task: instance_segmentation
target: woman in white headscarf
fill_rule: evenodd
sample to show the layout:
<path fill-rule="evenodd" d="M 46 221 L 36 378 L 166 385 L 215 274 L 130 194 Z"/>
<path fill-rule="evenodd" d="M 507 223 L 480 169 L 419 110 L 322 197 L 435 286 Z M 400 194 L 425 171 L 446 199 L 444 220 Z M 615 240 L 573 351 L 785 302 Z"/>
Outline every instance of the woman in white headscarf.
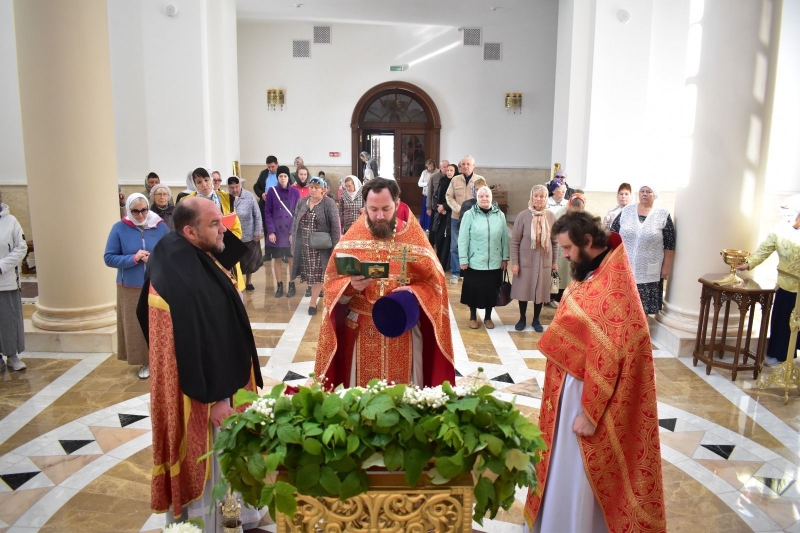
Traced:
<path fill-rule="evenodd" d="M 543 327 L 539 321 L 542 305 L 550 301 L 550 293 L 552 272 L 558 269 L 555 257 L 557 246 L 556 236 L 550 231 L 556 220 L 555 215 L 547 208 L 548 190 L 544 185 L 539 184 L 532 187 L 528 208 L 517 215 L 510 241 L 511 260 L 513 277 L 511 298 L 519 301 L 520 318 L 514 329 L 521 332 L 526 327 L 526 313 L 529 300 L 534 303 L 534 313 L 532 326 L 536 332 L 543 332 Z"/>
<path fill-rule="evenodd" d="M 363 206 L 363 200 L 361 192 L 361 181 L 355 176 L 349 175 L 344 178 L 343 183 L 342 192 L 339 204 L 340 219 L 342 226 L 342 234 L 346 233 L 355 221 L 361 214 Z"/>
<path fill-rule="evenodd" d="M 114 224 L 109 235 L 104 255 L 105 265 L 117 269 L 117 333 L 118 343 L 117 358 L 140 367 L 138 374 L 141 379 L 149 379 L 149 351 L 136 315 L 136 309 L 145 275 L 146 264 L 152 251 L 160 239 L 170 231 L 161 218 L 150 210 L 147 198 L 143 194 L 135 193 L 126 198 L 126 216 Z"/>
<path fill-rule="evenodd" d="M 751 270 L 760 264 L 776 251 L 778 255 L 778 289 L 775 296 L 771 316 L 770 336 L 764 363 L 768 366 L 774 366 L 785 361 L 788 353 L 790 337 L 789 318 L 795 306 L 798 289 L 798 281 L 781 273 L 789 270 L 790 264 L 800 262 L 800 195 L 793 195 L 785 200 L 781 207 L 783 221 L 775 226 L 753 255 L 749 257 L 747 263 L 736 268 L 740 270 Z M 800 336 L 797 337 L 794 353 L 800 348 Z"/>
<path fill-rule="evenodd" d="M 649 315 L 657 314 L 661 310 L 663 297 L 663 281 L 669 275 L 673 263 L 676 237 L 675 228 L 670 215 L 665 209 L 653 206 L 658 195 L 655 188 L 649 185 L 643 185 L 638 188 L 638 202 L 625 207 L 610 227 L 610 231 L 619 233 L 624 243 L 635 278 L 640 297 L 645 313 Z"/>

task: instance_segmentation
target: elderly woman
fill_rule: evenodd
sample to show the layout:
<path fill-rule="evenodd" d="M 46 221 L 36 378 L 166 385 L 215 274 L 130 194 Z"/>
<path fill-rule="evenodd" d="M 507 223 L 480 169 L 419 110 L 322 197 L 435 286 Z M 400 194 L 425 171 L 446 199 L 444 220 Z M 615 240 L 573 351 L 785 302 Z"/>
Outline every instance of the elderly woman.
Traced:
<path fill-rule="evenodd" d="M 421 189 L 423 194 L 422 207 L 420 217 L 420 224 L 425 231 L 429 230 L 431 218 L 426 209 L 427 203 L 427 196 L 428 184 L 432 176 L 436 171 L 436 164 L 432 159 L 428 159 L 425 163 L 426 168 L 422 172 L 418 181 L 418 185 Z"/>
<path fill-rule="evenodd" d="M 364 182 L 368 181 L 368 180 L 378 176 L 378 168 L 377 163 L 374 159 L 369 152 L 364 151 L 359 154 L 359 158 L 364 164 Z"/>
<path fill-rule="evenodd" d="M 156 184 L 151 188 L 150 195 L 150 207 L 151 211 L 163 219 L 170 231 L 174 230 L 172 215 L 174 210 L 174 206 L 170 204 L 171 196 L 170 190 L 166 185 Z"/>
<path fill-rule="evenodd" d="M 502 271 L 506 270 L 509 257 L 509 243 L 505 216 L 497 206 L 492 205 L 492 194 L 490 189 L 485 186 L 477 190 L 477 204 L 464 214 L 461 218 L 458 246 L 460 267 L 464 275 L 464 280 L 460 302 L 470 307 L 470 315 L 469 328 L 478 329 L 476 308 L 485 309 L 484 324 L 487 329 L 494 329 L 494 324 L 491 318 L 492 309 L 496 304 L 498 290 L 502 282 Z"/>
<path fill-rule="evenodd" d="M 149 172 L 145 179 L 145 188 L 143 194 L 146 198 L 150 198 L 152 203 L 152 191 L 155 186 L 160 184 L 160 177 L 154 172 Z M 168 205 L 174 205 L 173 198 L 170 196 L 168 199 Z"/>
<path fill-rule="evenodd" d="M 105 265 L 117 269 L 117 335 L 118 341 L 117 358 L 139 367 L 138 377 L 142 379 L 149 379 L 149 351 L 136 315 L 136 309 L 145 275 L 145 267 L 151 252 L 159 240 L 169 232 L 163 220 L 149 209 L 147 199 L 141 193 L 134 193 L 128 197 L 126 205 L 127 216 L 113 225 L 107 241 L 104 257 Z"/>
<path fill-rule="evenodd" d="M 263 225 L 261 221 L 261 213 L 257 199 L 253 193 L 245 189 L 242 185 L 243 180 L 236 176 L 230 176 L 227 181 L 229 193 L 234 200 L 234 209 L 238 216 L 242 229 L 242 242 L 248 247 L 248 253 L 240 260 L 240 266 L 242 273 L 245 277 L 245 291 L 252 291 L 256 290 L 252 284 L 252 274 L 258 271 L 263 263 L 260 241 L 263 237 Z"/>
<path fill-rule="evenodd" d="M 550 231 L 556 220 L 552 212 L 547 209 L 548 190 L 544 185 L 536 185 L 532 188 L 527 210 L 517 214 L 510 241 L 511 258 L 513 278 L 511 297 L 519 302 L 520 319 L 515 326 L 515 331 L 523 331 L 526 325 L 526 313 L 529 300 L 534 303 L 534 313 L 532 326 L 536 332 L 542 332 L 543 328 L 539 320 L 543 304 L 550 301 L 550 289 L 552 272 L 558 269 L 555 257 L 557 246 L 556 236 Z"/>
<path fill-rule="evenodd" d="M 663 208 L 653 207 L 658 195 L 653 186 L 643 185 L 638 190 L 638 203 L 626 206 L 612 224 L 610 231 L 620 233 L 633 271 L 640 297 L 645 313 L 649 315 L 656 314 L 661 310 L 663 295 L 663 281 L 670 273 L 674 257 L 676 235 L 674 226 L 669 213 Z"/>
<path fill-rule="evenodd" d="M 610 230 L 611 226 L 621 212 L 623 208 L 629 204 L 631 200 L 631 191 L 632 193 L 631 185 L 627 183 L 623 183 L 618 187 L 617 199 L 618 205 L 608 211 L 604 218 L 604 226 L 606 230 Z"/>
<path fill-rule="evenodd" d="M 15 217 L 10 214 L 8 205 L 2 203 L 2 193 L 0 193 L 0 355 L 0 372 L 6 370 L 6 363 L 1 355 L 6 355 L 8 368 L 17 371 L 26 370 L 26 364 L 20 360 L 19 354 L 25 350 L 24 327 L 21 296 L 19 282 L 19 266 L 25 257 L 28 249 L 21 226 Z"/>
<path fill-rule="evenodd" d="M 785 362 L 789 351 L 790 331 L 790 316 L 795 306 L 798 289 L 798 281 L 780 272 L 787 271 L 790 264 L 800 261 L 800 195 L 793 195 L 785 200 L 781 208 L 783 221 L 775 226 L 753 255 L 749 257 L 746 264 L 738 266 L 738 270 L 751 270 L 760 264 L 776 251 L 778 256 L 778 287 L 774 300 L 771 317 L 770 334 L 765 361 L 766 366 L 773 366 Z M 793 352 L 796 358 L 796 352 L 800 347 L 800 336 L 798 336 Z"/>
<path fill-rule="evenodd" d="M 340 238 L 340 222 L 335 201 L 323 193 L 327 185 L 323 179 L 316 177 L 309 181 L 310 196 L 299 201 L 295 210 L 290 241 L 294 251 L 295 259 L 291 279 L 299 277 L 311 287 L 308 314 L 314 316 L 317 312 L 317 301 L 324 279 L 324 273 L 333 250 Z M 312 243 L 312 233 L 317 239 L 326 233 L 330 238 L 330 243 Z"/>
<path fill-rule="evenodd" d="M 339 204 L 339 211 L 342 228 L 342 234 L 346 233 L 355 221 L 360 215 L 364 204 L 361 192 L 361 182 L 356 176 L 348 175 L 343 179 L 343 189 Z"/>
<path fill-rule="evenodd" d="M 294 213 L 300 198 L 299 192 L 289 184 L 290 172 L 288 166 L 279 166 L 277 170 L 278 185 L 267 188 L 264 211 L 267 233 L 265 253 L 276 260 L 272 262 L 276 285 L 275 297 L 280 299 L 284 294 L 281 269 L 284 263 L 278 259 L 283 257 L 287 264 L 288 289 L 285 297 L 290 298 L 296 294 L 296 287 L 292 275 L 292 254 L 290 242 L 290 234 L 292 230 Z"/>

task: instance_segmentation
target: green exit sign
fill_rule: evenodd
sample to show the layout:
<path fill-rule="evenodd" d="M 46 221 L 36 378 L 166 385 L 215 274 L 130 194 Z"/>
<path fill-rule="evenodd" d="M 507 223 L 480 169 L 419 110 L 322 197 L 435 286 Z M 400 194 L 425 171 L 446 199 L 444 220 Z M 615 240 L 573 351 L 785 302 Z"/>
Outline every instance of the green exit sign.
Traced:
<path fill-rule="evenodd" d="M 400 72 L 405 70 L 406 69 L 406 65 L 394 65 L 390 66 L 390 71 L 395 72 Z"/>

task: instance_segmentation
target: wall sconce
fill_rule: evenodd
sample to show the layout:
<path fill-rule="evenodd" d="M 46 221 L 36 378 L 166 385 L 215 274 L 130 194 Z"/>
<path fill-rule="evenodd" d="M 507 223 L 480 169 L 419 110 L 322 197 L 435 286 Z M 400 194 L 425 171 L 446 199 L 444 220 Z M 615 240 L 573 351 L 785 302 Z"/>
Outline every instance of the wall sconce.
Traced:
<path fill-rule="evenodd" d="M 515 115 L 519 111 L 521 115 L 522 101 L 522 93 L 506 93 L 505 98 L 505 102 L 506 114 L 510 108 L 514 113 Z"/>
<path fill-rule="evenodd" d="M 281 89 L 267 89 L 267 97 L 268 109 L 274 111 L 279 104 L 282 111 L 285 103 L 285 92 Z"/>

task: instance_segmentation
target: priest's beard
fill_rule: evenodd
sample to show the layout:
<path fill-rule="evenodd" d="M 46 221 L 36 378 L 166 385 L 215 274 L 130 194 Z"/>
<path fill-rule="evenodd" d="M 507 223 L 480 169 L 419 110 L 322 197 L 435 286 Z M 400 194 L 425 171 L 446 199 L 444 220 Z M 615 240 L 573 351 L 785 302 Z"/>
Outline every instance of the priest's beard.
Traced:
<path fill-rule="evenodd" d="M 396 217 L 396 211 L 391 220 L 383 220 L 375 222 L 367 215 L 367 221 L 368 227 L 374 237 L 381 239 L 386 239 L 392 236 L 394 230 L 397 222 Z"/>
<path fill-rule="evenodd" d="M 592 261 L 587 253 L 585 248 L 579 248 L 578 261 L 571 261 L 570 266 L 572 278 L 578 281 L 584 281 L 592 270 Z"/>

